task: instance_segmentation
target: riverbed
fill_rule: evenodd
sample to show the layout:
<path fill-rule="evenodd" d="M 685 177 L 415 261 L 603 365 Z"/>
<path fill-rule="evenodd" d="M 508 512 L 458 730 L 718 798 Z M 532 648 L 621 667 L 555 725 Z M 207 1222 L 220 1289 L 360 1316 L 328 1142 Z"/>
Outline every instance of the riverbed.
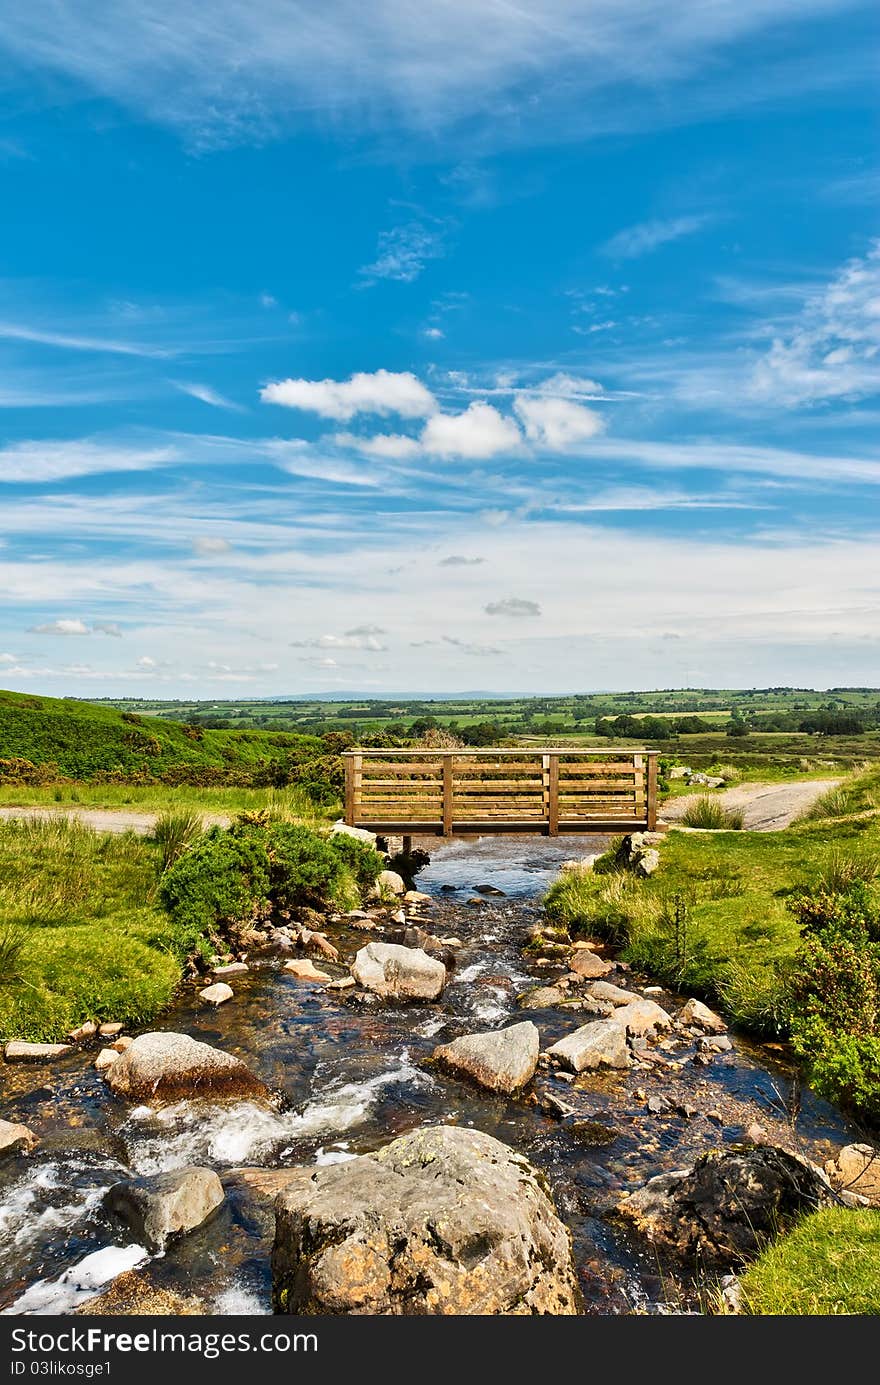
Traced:
<path fill-rule="evenodd" d="M 215 1167 L 228 1186 L 227 1202 L 211 1221 L 142 1265 L 152 1283 L 199 1299 L 215 1314 L 270 1313 L 271 1214 L 230 1171 L 246 1166 L 272 1168 L 343 1161 L 423 1124 L 455 1123 L 480 1129 L 521 1151 L 548 1176 L 560 1215 L 570 1228 L 586 1314 L 681 1312 L 698 1306 L 700 1289 L 685 1267 L 669 1265 L 614 1219 L 613 1206 L 622 1194 L 664 1170 L 683 1167 L 708 1148 L 739 1141 L 755 1121 L 772 1137 L 820 1161 L 857 1135 L 838 1112 L 809 1093 L 795 1090 L 782 1052 L 736 1040 L 732 1051 L 698 1067 L 686 1044 L 669 1053 L 669 1067 L 582 1075 L 573 1084 L 542 1072 L 536 1082 L 537 1100 L 492 1097 L 425 1065 L 437 1043 L 528 1017 L 538 1023 L 544 1047 L 585 1020 L 558 1010 L 522 1011 L 516 996 L 559 972 L 523 951 L 529 928 L 540 916 L 540 898 L 565 858 L 602 851 L 606 839 L 514 837 L 421 844 L 432 854 L 417 887 L 433 897 L 423 925 L 437 936 L 461 939 L 449 983 L 437 1003 L 394 1007 L 294 979 L 277 956 L 253 957 L 249 974 L 234 979 L 235 999 L 214 1011 L 189 990 L 153 1027 L 187 1033 L 237 1055 L 284 1097 L 280 1111 L 246 1103 L 179 1102 L 165 1107 L 130 1106 L 113 1097 L 92 1066 L 96 1050 L 84 1048 L 49 1066 L 3 1065 L 3 1117 L 30 1125 L 42 1141 L 33 1156 L 7 1161 L 0 1172 L 0 1311 L 67 1312 L 95 1290 L 78 1291 L 75 1267 L 100 1250 L 105 1278 L 137 1258 L 128 1233 L 101 1210 L 104 1192 L 119 1179 L 197 1163 Z M 343 920 L 328 931 L 346 961 L 373 936 Z M 577 1119 L 561 1123 L 539 1105 L 549 1091 L 577 1109 Z M 647 1100 L 663 1095 L 672 1109 L 652 1116 Z M 665 991 L 651 997 L 672 1011 L 680 999 Z M 651 979 L 627 974 L 624 983 L 643 989 Z"/>

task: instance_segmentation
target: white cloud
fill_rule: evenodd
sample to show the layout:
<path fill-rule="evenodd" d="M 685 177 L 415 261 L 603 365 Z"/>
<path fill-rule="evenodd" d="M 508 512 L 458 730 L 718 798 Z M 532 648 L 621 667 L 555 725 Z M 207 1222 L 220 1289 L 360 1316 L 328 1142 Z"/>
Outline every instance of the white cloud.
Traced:
<path fill-rule="evenodd" d="M 446 567 L 457 567 L 479 565 L 485 563 L 485 558 L 481 557 L 470 557 L 462 555 L 452 554 L 440 560 L 438 565 Z"/>
<path fill-rule="evenodd" d="M 115 638 L 122 638 L 122 632 L 119 626 L 113 622 L 99 622 L 92 625 L 92 632 L 106 635 Z"/>
<path fill-rule="evenodd" d="M 514 400 L 515 411 L 523 423 L 527 439 L 537 446 L 554 451 L 560 451 L 594 437 L 603 430 L 604 423 L 600 414 L 570 399 L 519 395 Z"/>
<path fill-rule="evenodd" d="M 136 661 L 136 667 L 145 670 L 150 670 L 157 667 L 157 661 L 151 657 L 146 655 L 139 657 Z"/>
<path fill-rule="evenodd" d="M 0 450 L 0 483 L 42 483 L 80 476 L 113 472 L 144 471 L 168 465 L 179 459 L 177 449 L 172 446 L 137 447 L 123 444 L 97 443 L 87 440 L 58 441 L 28 441 L 12 444 Z"/>
<path fill-rule="evenodd" d="M 797 318 L 775 337 L 768 352 L 755 364 L 749 392 L 771 402 L 795 405 L 837 398 L 857 398 L 880 391 L 880 239 L 864 257 L 852 259 L 838 271 L 824 289 L 809 296 Z"/>
<path fill-rule="evenodd" d="M 487 615 L 517 618 L 517 619 L 541 616 L 541 605 L 534 601 L 513 597 L 486 604 L 484 609 Z"/>
<path fill-rule="evenodd" d="M 211 557 L 226 554 L 232 551 L 232 544 L 225 538 L 218 536 L 203 536 L 194 539 L 192 545 L 194 552 L 201 557 Z"/>
<path fill-rule="evenodd" d="M 430 326 L 423 329 L 423 335 L 430 339 L 442 339 L 445 337 L 445 333 L 439 328 L 434 326 Z"/>
<path fill-rule="evenodd" d="M 319 13 L 305 0 L 214 0 L 207 15 L 203 0 L 95 0 L 91 5 L 59 5 L 56 0 L 33 0 L 0 13 L 0 41 L 7 51 L 5 70 L 27 84 L 32 100 L 41 90 L 57 106 L 61 74 L 78 97 L 83 90 L 121 103 L 149 119 L 184 129 L 195 142 L 263 137 L 307 120 L 344 122 L 360 131 L 378 126 L 415 129 L 435 141 L 446 126 L 467 124 L 469 155 L 488 129 L 496 140 L 550 132 L 558 139 L 689 115 L 690 102 L 669 92 L 700 80 L 709 109 L 738 105 L 758 93 L 785 97 L 792 85 L 852 81 L 853 49 L 829 65 L 826 51 L 815 55 L 816 74 L 786 26 L 852 7 L 843 0 L 682 0 L 674 13 L 654 0 L 544 0 L 541 4 L 500 5 L 494 0 L 448 0 L 430 8 L 394 0 L 332 0 Z M 748 92 L 729 49 L 752 39 L 748 53 Z M 776 69 L 790 55 L 792 70 L 781 82 Z M 39 81 L 46 68 L 55 80 Z"/>
<path fill-rule="evenodd" d="M 7 665 L 15 665 L 19 663 L 18 657 L 9 653 L 0 653 L 0 664 Z"/>
<path fill-rule="evenodd" d="M 381 369 L 373 373 L 357 372 L 345 381 L 327 379 L 316 381 L 292 378 L 267 384 L 261 391 L 260 397 L 265 402 L 317 413 L 321 417 L 347 422 L 359 413 L 394 414 L 407 418 L 426 417 L 436 409 L 436 402 L 430 391 L 410 372 L 391 372 Z"/>
<path fill-rule="evenodd" d="M 615 259 L 637 258 L 673 241 L 699 232 L 712 219 L 708 214 L 646 221 L 621 230 L 601 247 L 603 253 Z"/>
<path fill-rule="evenodd" d="M 440 230 L 430 228 L 419 222 L 411 222 L 379 234 L 376 260 L 360 269 L 360 277 L 364 285 L 368 286 L 380 279 L 385 279 L 408 283 L 414 281 L 422 272 L 427 261 L 441 257 L 446 252 Z"/>
<path fill-rule="evenodd" d="M 392 460 L 399 460 L 417 456 L 422 450 L 418 439 L 402 434 L 379 434 L 364 439 L 348 433 L 335 434 L 332 440 L 337 446 L 353 448 L 366 455 Z"/>
<path fill-rule="evenodd" d="M 84 636 L 91 633 L 91 628 L 80 619 L 72 618 L 63 618 L 40 624 L 30 627 L 34 633 L 68 636 Z"/>
<path fill-rule="evenodd" d="M 384 628 L 374 624 L 368 624 L 352 628 L 344 632 L 347 637 L 362 637 L 381 636 L 387 633 Z"/>
<path fill-rule="evenodd" d="M 29 326 L 26 324 L 0 320 L 0 338 L 78 351 L 150 358 L 166 358 L 175 354 L 173 351 L 110 338 L 88 336 Z"/>
<path fill-rule="evenodd" d="M 325 634 L 313 639 L 291 642 L 291 647 L 342 650 L 362 650 L 372 652 L 384 652 L 388 647 L 381 643 L 373 629 L 380 633 L 384 633 L 376 627 L 367 632 L 363 630 L 354 630 L 343 635 Z"/>
<path fill-rule="evenodd" d="M 197 382 L 174 381 L 175 387 L 184 393 L 210 406 L 235 411 L 241 411 L 241 406 L 226 397 L 211 387 Z"/>
<path fill-rule="evenodd" d="M 442 641 L 459 649 L 464 653 L 470 656 L 482 657 L 497 656 L 501 655 L 503 651 L 497 647 L 466 641 L 459 638 L 443 635 Z"/>
<path fill-rule="evenodd" d="M 473 459 L 487 459 L 503 452 L 518 448 L 522 441 L 521 435 L 515 423 L 501 414 L 491 405 L 475 400 L 462 414 L 435 414 L 427 420 L 420 440 L 424 452 L 443 457 L 459 457 Z"/>

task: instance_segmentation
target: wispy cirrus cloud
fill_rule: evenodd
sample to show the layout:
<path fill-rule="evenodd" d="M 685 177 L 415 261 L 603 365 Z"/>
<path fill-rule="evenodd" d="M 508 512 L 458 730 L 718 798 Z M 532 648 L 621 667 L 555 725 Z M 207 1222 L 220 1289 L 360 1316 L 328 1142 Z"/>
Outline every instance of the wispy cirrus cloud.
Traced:
<path fill-rule="evenodd" d="M 664 245 L 695 234 L 704 229 L 714 218 L 710 214 L 678 216 L 674 218 L 649 220 L 620 230 L 601 246 L 602 253 L 613 259 L 634 259 L 650 253 Z"/>
<path fill-rule="evenodd" d="M 4 320 L 0 322 L 0 339 L 31 343 L 73 351 L 149 358 L 168 358 L 176 353 L 171 349 L 101 336 L 84 335 L 32 326 L 23 323 Z"/>
<path fill-rule="evenodd" d="M 360 286 L 368 287 L 380 280 L 387 280 L 410 283 L 419 277 L 430 260 L 441 258 L 446 252 L 444 233 L 441 229 L 418 221 L 412 221 L 379 234 L 376 259 L 359 270 Z M 444 335 L 436 329 L 430 329 L 439 336 Z"/>
<path fill-rule="evenodd" d="M 63 479 L 115 472 L 146 471 L 169 465 L 180 458 L 177 449 L 171 444 L 148 446 L 138 446 L 88 440 L 68 440 L 64 441 L 25 441 L 11 444 L 0 450 L 0 483 L 44 483 Z"/>

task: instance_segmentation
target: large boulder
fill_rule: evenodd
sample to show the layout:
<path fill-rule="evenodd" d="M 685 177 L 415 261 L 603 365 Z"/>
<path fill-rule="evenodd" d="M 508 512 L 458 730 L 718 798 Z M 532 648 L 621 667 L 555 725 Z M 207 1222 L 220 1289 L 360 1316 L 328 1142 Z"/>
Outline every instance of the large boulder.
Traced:
<path fill-rule="evenodd" d="M 332 835 L 343 835 L 351 837 L 375 848 L 377 841 L 377 834 L 367 829 L 350 826 L 340 819 L 333 824 L 330 830 Z"/>
<path fill-rule="evenodd" d="M 435 1049 L 433 1056 L 445 1069 L 457 1076 L 464 1076 L 491 1090 L 511 1094 L 520 1090 L 534 1077 L 540 1050 L 540 1038 L 538 1028 L 527 1020 L 500 1030 L 466 1035 Z"/>
<path fill-rule="evenodd" d="M 442 1126 L 420 1129 L 399 1138 L 377 1152 L 313 1171 L 308 1187 L 293 1183 L 276 1201 L 276 1232 L 272 1260 L 275 1311 L 286 1314 L 415 1315 L 571 1315 L 577 1312 L 577 1291 L 568 1230 L 560 1221 L 538 1175 L 523 1157 L 493 1138 L 476 1130 Z"/>
<path fill-rule="evenodd" d="M 38 1136 L 26 1125 L 0 1119 L 0 1160 L 9 1155 L 25 1152 L 29 1152 L 36 1147 L 39 1142 Z"/>
<path fill-rule="evenodd" d="M 402 897 L 406 891 L 406 883 L 398 873 L 389 869 L 383 869 L 379 874 L 375 883 L 374 894 L 380 898 L 391 894 Z"/>
<path fill-rule="evenodd" d="M 808 1161 L 775 1145 L 712 1151 L 700 1157 L 693 1168 L 664 1173 L 653 1178 L 622 1201 L 617 1210 L 654 1244 L 691 1262 L 696 1259 L 705 1265 L 729 1267 L 749 1260 L 793 1218 L 839 1201 L 823 1172 Z"/>
<path fill-rule="evenodd" d="M 358 951 L 351 968 L 352 974 L 358 983 L 381 997 L 405 1000 L 433 1000 L 441 993 L 446 980 L 446 968 L 442 962 L 429 956 L 421 949 L 380 942 L 372 942 Z"/>
<path fill-rule="evenodd" d="M 618 1069 L 627 1068 L 630 1063 L 625 1027 L 617 1022 L 616 1014 L 613 1019 L 602 1019 L 588 1023 L 554 1044 L 547 1052 L 551 1059 L 574 1072 L 603 1067 Z"/>
<path fill-rule="evenodd" d="M 139 1242 L 155 1253 L 164 1250 L 168 1239 L 194 1229 L 204 1223 L 224 1201 L 225 1194 L 219 1178 L 212 1169 L 193 1166 L 119 1183 L 111 1187 L 105 1195 L 104 1204 L 108 1211 L 120 1217 L 129 1227 Z"/>
<path fill-rule="evenodd" d="M 269 1095 L 266 1085 L 237 1058 L 187 1035 L 171 1032 L 151 1032 L 139 1035 L 106 1071 L 106 1080 L 115 1095 L 138 1101 L 199 1096 L 246 1097 L 266 1100 Z"/>

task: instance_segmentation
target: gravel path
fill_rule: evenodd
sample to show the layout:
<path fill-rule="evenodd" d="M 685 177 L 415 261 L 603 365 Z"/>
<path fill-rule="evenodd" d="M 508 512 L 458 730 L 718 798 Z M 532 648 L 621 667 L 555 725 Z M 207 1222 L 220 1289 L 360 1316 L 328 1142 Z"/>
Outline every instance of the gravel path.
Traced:
<path fill-rule="evenodd" d="M 755 831 L 777 831 L 790 825 L 792 821 L 812 805 L 821 795 L 841 782 L 838 778 L 767 785 L 766 783 L 743 783 L 715 795 L 725 807 L 744 810 L 744 828 Z M 681 821 L 689 806 L 705 795 L 705 791 L 686 795 L 667 801 L 660 810 L 661 819 L 668 823 Z"/>
<path fill-rule="evenodd" d="M 119 833 L 131 831 L 144 836 L 151 833 L 159 813 L 147 811 L 135 811 L 128 809 L 115 809 L 67 808 L 53 809 L 36 806 L 30 807 L 7 806 L 0 808 L 0 819 L 23 818 L 74 818 L 98 831 Z M 205 826 L 217 825 L 228 826 L 232 819 L 223 814 L 205 813 L 202 818 Z"/>

